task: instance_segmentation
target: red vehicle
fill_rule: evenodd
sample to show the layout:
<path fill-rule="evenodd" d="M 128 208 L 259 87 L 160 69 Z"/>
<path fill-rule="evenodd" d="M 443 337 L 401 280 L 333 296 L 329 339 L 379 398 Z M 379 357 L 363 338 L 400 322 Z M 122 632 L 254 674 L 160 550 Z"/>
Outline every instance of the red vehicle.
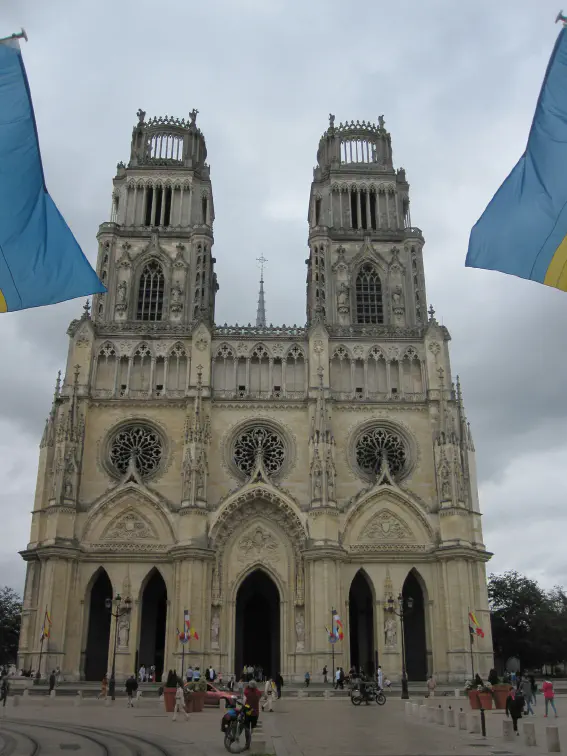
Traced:
<path fill-rule="evenodd" d="M 205 698 L 205 705 L 221 706 L 221 702 L 225 701 L 225 707 L 230 704 L 234 705 L 238 697 L 230 691 L 221 689 L 210 683 L 207 683 L 207 690 Z"/>

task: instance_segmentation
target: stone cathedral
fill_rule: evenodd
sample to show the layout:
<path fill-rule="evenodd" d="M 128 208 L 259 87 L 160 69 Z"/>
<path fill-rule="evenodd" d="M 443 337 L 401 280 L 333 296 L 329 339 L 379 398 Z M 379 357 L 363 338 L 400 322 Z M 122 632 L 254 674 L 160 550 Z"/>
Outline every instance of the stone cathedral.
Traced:
<path fill-rule="evenodd" d="M 334 115 L 320 140 L 308 204 L 308 246 L 305 327 L 266 325 L 262 277 L 256 326 L 215 325 L 215 299 L 219 290 L 213 253 L 214 201 L 205 139 L 193 110 L 188 119 L 149 118 L 140 110 L 132 135 L 130 160 L 119 164 L 113 183 L 111 217 L 99 227 L 97 272 L 107 288 L 70 326 L 65 378 L 59 378 L 41 444 L 29 546 L 21 554 L 28 564 L 18 665 L 37 670 L 45 609 L 53 621 L 43 646 L 42 669 L 60 667 L 65 680 L 99 680 L 115 663 L 118 680 L 144 664 L 162 671 L 190 664 L 239 675 L 245 663 L 293 681 L 309 671 L 315 680 L 332 658 L 328 632 L 333 608 L 342 620 L 345 637 L 334 644 L 335 664 L 373 672 L 377 664 L 395 681 L 406 667 L 410 683 L 434 672 L 439 681 L 462 681 L 470 672 L 468 612 L 474 610 L 486 634 L 474 643 L 475 667 L 484 677 L 493 662 L 484 564 L 490 557 L 483 544 L 473 443 L 458 379 L 453 379 L 448 350 L 450 335 L 426 303 L 422 230 L 412 225 L 406 172 L 393 166 L 391 139 L 384 122 L 335 124 Z M 178 639 L 186 609 L 197 636 L 182 646 Z"/>

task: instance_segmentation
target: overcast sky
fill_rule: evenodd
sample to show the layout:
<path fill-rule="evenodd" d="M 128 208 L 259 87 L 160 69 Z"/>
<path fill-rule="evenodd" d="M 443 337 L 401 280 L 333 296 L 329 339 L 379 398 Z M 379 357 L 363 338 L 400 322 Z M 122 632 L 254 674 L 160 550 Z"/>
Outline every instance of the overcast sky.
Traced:
<path fill-rule="evenodd" d="M 274 323 L 305 323 L 305 270 L 308 197 L 318 142 L 332 111 L 339 120 L 375 120 L 383 113 L 392 136 L 395 165 L 405 167 L 411 187 L 412 223 L 424 230 L 427 297 L 452 335 L 453 372 L 460 374 L 476 446 L 486 545 L 495 555 L 488 570 L 519 569 L 549 585 L 567 582 L 566 425 L 567 405 L 563 398 L 567 363 L 566 339 L 567 294 L 500 274 L 464 269 L 469 230 L 523 151 L 543 76 L 559 27 L 554 25 L 558 0 L 477 0 L 466 5 L 449 0 L 407 1 L 361 0 L 351 7 L 343 0 L 161 0 L 88 1 L 7 0 L 3 5 L 3 35 L 26 27 L 30 42 L 23 49 L 35 110 L 47 183 L 53 197 L 92 262 L 96 261 L 96 227 L 109 218 L 112 179 L 118 160 L 128 161 L 131 131 L 139 107 L 150 115 L 186 116 L 194 107 L 207 141 L 216 213 L 214 250 L 220 287 L 216 323 L 250 322 L 255 318 L 258 271 L 255 260 L 262 252 L 269 260 L 266 275 L 267 318 Z M 81 313 L 81 301 L 0 317 L 0 583 L 23 588 L 24 565 L 17 553 L 28 541 L 40 438 L 57 371 L 65 365 L 68 322 Z"/>

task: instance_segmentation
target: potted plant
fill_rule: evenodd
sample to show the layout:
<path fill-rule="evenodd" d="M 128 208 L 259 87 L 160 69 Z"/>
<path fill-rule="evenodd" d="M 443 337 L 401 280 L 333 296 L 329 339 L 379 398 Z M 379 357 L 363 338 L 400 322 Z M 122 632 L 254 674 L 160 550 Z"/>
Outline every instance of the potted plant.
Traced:
<path fill-rule="evenodd" d="M 487 682 L 482 685 L 478 687 L 478 697 L 480 704 L 480 708 L 483 709 L 488 710 L 492 709 L 493 697 L 493 689 L 491 684 Z"/>
<path fill-rule="evenodd" d="M 169 670 L 165 686 L 163 692 L 165 709 L 167 713 L 172 713 L 175 708 L 175 699 L 177 684 L 177 675 L 174 670 Z"/>
<path fill-rule="evenodd" d="M 191 695 L 193 710 L 195 712 L 203 712 L 207 686 L 205 679 L 200 679 L 190 684 L 191 690 Z"/>
<path fill-rule="evenodd" d="M 497 674 L 495 669 L 491 669 L 488 678 L 490 685 L 491 683 L 494 703 L 494 708 L 504 710 L 506 707 L 506 702 L 511 686 L 505 682 L 501 682 Z"/>
<path fill-rule="evenodd" d="M 478 691 L 477 687 L 472 680 L 467 680 L 465 684 L 465 689 L 468 696 L 471 709 L 476 710 L 480 709 L 480 702 L 478 696 Z"/>

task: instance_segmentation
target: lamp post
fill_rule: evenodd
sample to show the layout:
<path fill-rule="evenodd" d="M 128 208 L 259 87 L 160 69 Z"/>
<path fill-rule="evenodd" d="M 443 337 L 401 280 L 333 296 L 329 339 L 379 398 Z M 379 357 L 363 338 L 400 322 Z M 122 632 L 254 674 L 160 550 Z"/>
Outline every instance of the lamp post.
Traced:
<path fill-rule="evenodd" d="M 109 692 L 113 702 L 115 699 L 115 669 L 117 640 L 118 624 L 118 619 L 131 611 L 132 600 L 127 596 L 123 601 L 120 594 L 116 594 L 115 599 L 107 598 L 105 601 L 105 605 L 111 616 L 115 621 L 113 649 L 113 657 L 111 675 L 109 683 Z"/>
<path fill-rule="evenodd" d="M 413 605 L 413 597 L 408 597 L 405 601 L 405 605 L 403 596 L 401 592 L 397 598 L 398 610 L 396 612 L 396 601 L 391 595 L 388 599 L 388 605 L 385 610 L 400 617 L 401 623 L 402 664 L 402 688 L 401 699 L 409 699 L 408 683 L 406 669 L 405 643 L 404 630 L 404 619 L 406 612 L 412 611 Z"/>

